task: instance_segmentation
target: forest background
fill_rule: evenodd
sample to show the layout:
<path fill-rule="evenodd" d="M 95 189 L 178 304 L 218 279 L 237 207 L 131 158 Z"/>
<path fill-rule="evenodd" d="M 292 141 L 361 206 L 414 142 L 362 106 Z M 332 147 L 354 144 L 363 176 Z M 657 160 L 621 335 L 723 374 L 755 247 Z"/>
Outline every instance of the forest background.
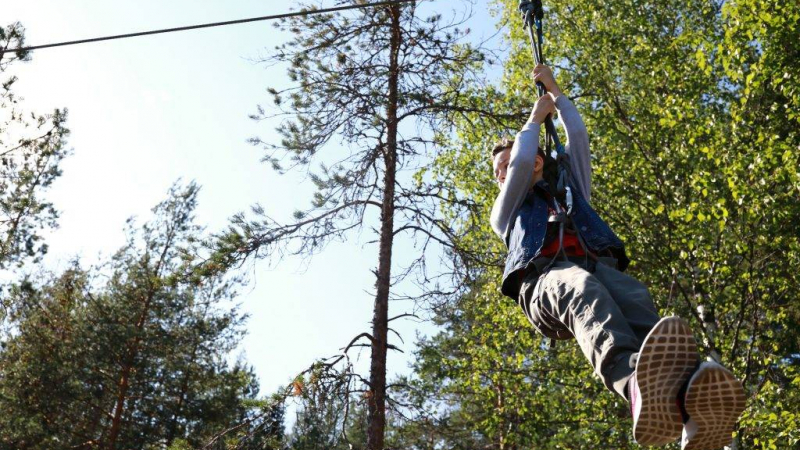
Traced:
<path fill-rule="evenodd" d="M 27 63 L 8 52 L 0 63 L 5 81 L 2 102 L 3 190 L 3 324 L 0 388 L 2 448 L 335 448 L 361 447 L 367 442 L 370 396 L 355 383 L 326 383 L 351 369 L 313 370 L 288 382 L 315 359 L 340 347 L 369 320 L 367 302 L 360 303 L 361 322 L 333 336 L 334 324 L 356 313 L 335 308 L 315 319 L 306 299 L 357 298 L 353 293 L 335 293 L 310 272 L 295 274 L 296 286 L 256 298 L 243 276 L 276 290 L 285 274 L 273 278 L 247 254 L 223 258 L 230 234 L 252 223 L 234 217 L 226 234 L 227 218 L 257 201 L 285 222 L 302 206 L 287 199 L 314 199 L 314 189 L 264 187 L 264 173 L 227 152 L 194 153 L 212 143 L 200 130 L 220 127 L 204 110 L 211 104 L 221 115 L 241 117 L 262 100 L 258 91 L 245 94 L 244 112 L 220 91 L 242 71 L 210 81 L 202 93 L 181 91 L 182 73 L 155 92 L 136 92 L 141 73 L 93 82 L 96 88 L 75 94 L 103 99 L 108 109 L 77 117 L 36 104 L 34 116 L 21 98 L 45 85 L 25 85 L 40 57 L 35 51 Z M 778 1 L 695 2 L 577 1 L 548 5 L 546 52 L 564 89 L 582 112 L 592 139 L 595 205 L 625 239 L 636 263 L 629 270 L 650 286 L 660 311 L 689 318 L 707 356 L 722 361 L 744 380 L 749 402 L 735 439 L 736 448 L 791 448 L 799 442 L 798 358 L 798 228 L 800 191 L 798 121 L 798 7 Z M 429 78 L 447 86 L 453 76 L 471 72 L 456 104 L 471 106 L 435 117 L 424 137 L 435 151 L 413 153 L 415 170 L 400 183 L 436 183 L 451 200 L 434 206 L 448 224 L 443 245 L 432 256 L 460 276 L 451 291 L 422 291 L 406 310 L 434 321 L 412 348 L 413 371 L 390 380 L 384 448 L 633 448 L 625 404 L 603 390 L 571 343 L 548 350 L 512 303 L 497 293 L 502 247 L 485 222 L 495 193 L 486 145 L 518 128 L 532 105 L 530 52 L 513 2 L 496 2 L 494 17 L 479 3 L 472 21 L 499 25 L 505 39 L 499 51 L 464 36 L 459 54 L 483 54 L 463 67 L 443 66 Z M 289 386 L 264 394 L 248 356 L 232 357 L 247 333 L 257 335 L 264 322 L 247 321 L 239 303 L 289 304 L 293 313 L 270 312 L 290 329 L 257 344 Z M 66 67 L 86 65 L 83 77 L 121 54 L 144 68 L 159 41 L 119 43 L 71 54 L 48 72 L 54 99 L 71 84 Z M 348 265 L 341 264 L 341 248 L 334 241 L 307 264 L 360 289 L 369 289 L 375 254 L 348 251 Z M 158 56 L 174 66 L 232 51 L 228 48 L 199 44 L 195 35 L 175 38 L 181 49 Z M 91 218 L 93 243 L 82 250 L 108 254 L 72 261 L 73 248 L 52 258 L 58 242 L 78 241 L 69 214 Z M 218 183 L 239 183 L 254 196 L 240 205 L 201 177 L 167 186 L 201 168 L 233 175 Z M 263 120 L 216 145 L 226 149 L 254 134 L 258 145 L 281 140 Z M 293 353 L 304 339 L 317 339 L 327 345 L 290 366 L 278 349 Z M 16 48 L 25 31 L 7 23 L 0 38 L 4 48 Z M 156 104 L 157 123 L 144 123 L 130 104 Z M 404 17 L 451 13 L 424 3 L 417 10 L 405 5 Z M 165 147 L 182 148 L 189 156 L 174 165 L 162 158 Z M 199 183 L 213 207 L 197 220 Z M 60 180 L 80 165 L 91 169 L 65 187 Z M 274 81 L 251 72 L 253 87 L 274 87 Z M 288 40 L 305 32 L 288 26 L 273 35 Z M 127 175 L 105 173 L 101 161 L 127 168 Z M 214 249 L 212 260 L 237 263 L 213 268 L 202 263 Z M 313 176 L 303 171 L 298 178 L 323 191 Z M 169 108 L 187 101 L 195 116 Z M 362 216 L 365 231 L 380 219 Z M 130 9 L 129 17 L 156 17 Z M 147 204 L 157 204 L 151 216 L 142 213 Z M 133 133 L 147 138 L 132 148 Z M 223 29 L 210 40 L 225 43 Z M 121 225 L 132 212 L 144 216 Z M 409 341 L 412 326 L 398 331 Z M 103 31 L 84 23 L 78 29 Z M 256 31 L 249 42 L 265 39 Z M 82 156 L 83 147 L 99 153 Z M 357 248 L 370 248 L 363 237 Z"/>

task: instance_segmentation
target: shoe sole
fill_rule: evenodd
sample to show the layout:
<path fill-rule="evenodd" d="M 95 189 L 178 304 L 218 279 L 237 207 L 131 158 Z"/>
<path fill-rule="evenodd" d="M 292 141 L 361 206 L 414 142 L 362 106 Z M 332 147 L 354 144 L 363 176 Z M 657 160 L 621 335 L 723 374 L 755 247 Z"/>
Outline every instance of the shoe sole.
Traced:
<path fill-rule="evenodd" d="M 698 364 L 699 358 L 696 341 L 687 323 L 675 316 L 662 319 L 648 334 L 641 349 L 636 367 L 636 377 L 640 392 L 641 411 L 634 423 L 634 439 L 638 444 L 648 446 L 668 444 L 681 438 L 683 427 L 682 417 L 676 401 L 679 390 Z"/>
<path fill-rule="evenodd" d="M 731 372 L 719 365 L 715 364 L 706 368 L 702 368 L 693 376 L 687 389 L 684 405 L 688 414 L 697 424 L 697 433 L 681 448 L 685 450 L 709 450 L 722 448 L 732 442 L 732 433 L 739 417 L 745 407 L 746 398 L 742 385 Z"/>

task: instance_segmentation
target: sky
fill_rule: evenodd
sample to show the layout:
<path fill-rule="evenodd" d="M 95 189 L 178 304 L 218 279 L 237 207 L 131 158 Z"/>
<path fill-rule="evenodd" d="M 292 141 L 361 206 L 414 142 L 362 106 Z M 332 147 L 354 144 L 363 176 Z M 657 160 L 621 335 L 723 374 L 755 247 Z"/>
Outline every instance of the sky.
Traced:
<path fill-rule="evenodd" d="M 245 141 L 256 135 L 267 141 L 276 140 L 275 121 L 255 122 L 247 117 L 269 101 L 265 88 L 288 83 L 284 67 L 267 68 L 253 61 L 287 39 L 268 22 L 255 23 L 33 51 L 31 62 L 13 65 L 11 72 L 20 77 L 14 92 L 24 98 L 23 108 L 41 113 L 64 107 L 68 109 L 69 146 L 74 152 L 62 162 L 63 173 L 46 195 L 60 213 L 59 228 L 46 235 L 50 250 L 44 264 L 54 272 L 64 268 L 77 256 L 85 266 L 103 261 L 125 243 L 124 220 L 135 215 L 141 224 L 176 180 L 195 181 L 202 186 L 196 220 L 210 231 L 223 229 L 232 215 L 259 202 L 273 218 L 290 220 L 293 210 L 308 208 L 313 190 L 310 182 L 299 173 L 278 174 L 259 161 L 263 153 Z M 333 355 L 356 335 L 371 328 L 373 270 L 377 264 L 377 251 L 366 226 L 364 232 L 351 234 L 346 242 L 335 242 L 309 261 L 289 257 L 277 264 L 258 263 L 249 274 L 251 282 L 238 299 L 248 314 L 247 333 L 237 354 L 253 365 L 265 395 L 278 389 L 320 357 Z M 294 1 L 218 0 L 70 0 L 0 0 L 4 24 L 19 20 L 25 27 L 27 44 L 32 45 L 288 12 Z M 430 335 L 437 330 L 430 324 L 407 320 L 396 325 L 406 343 L 393 342 L 406 352 L 389 354 L 389 374 L 408 374 L 416 333 Z M 476 39 L 494 34 L 494 20 L 486 10 L 486 0 L 478 0 L 470 26 Z M 410 305 L 393 301 L 389 316 L 409 311 Z M 333 1 L 323 1 L 322 6 L 333 6 Z M 443 6 L 452 0 L 437 0 Z"/>

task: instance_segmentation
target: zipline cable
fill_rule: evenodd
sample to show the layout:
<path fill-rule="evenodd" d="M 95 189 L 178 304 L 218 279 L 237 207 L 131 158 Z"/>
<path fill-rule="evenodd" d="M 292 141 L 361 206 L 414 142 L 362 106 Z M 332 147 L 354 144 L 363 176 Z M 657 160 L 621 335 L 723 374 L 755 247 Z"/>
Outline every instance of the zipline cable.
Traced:
<path fill-rule="evenodd" d="M 0 48 L 0 59 L 5 52 L 29 51 L 57 47 L 104 41 L 151 35 L 198 29 L 240 24 L 261 21 L 275 20 L 293 17 L 315 15 L 354 9 L 378 7 L 399 4 L 408 3 L 420 0 L 387 0 L 377 2 L 310 10 L 308 9 L 295 12 L 266 16 L 203 24 L 139 32 L 70 41 L 40 45 L 22 47 L 14 49 L 4 49 Z"/>

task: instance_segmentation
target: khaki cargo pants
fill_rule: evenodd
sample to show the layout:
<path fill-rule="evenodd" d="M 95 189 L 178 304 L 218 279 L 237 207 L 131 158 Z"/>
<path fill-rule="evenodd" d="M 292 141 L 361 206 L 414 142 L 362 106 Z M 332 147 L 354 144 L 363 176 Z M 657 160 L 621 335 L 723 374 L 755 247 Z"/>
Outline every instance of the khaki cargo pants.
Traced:
<path fill-rule="evenodd" d="M 583 257 L 554 261 L 550 269 L 540 276 L 538 271 L 532 270 L 525 278 L 521 286 L 519 300 L 532 324 L 542 334 L 552 339 L 568 339 L 574 337 L 586 357 L 607 388 L 627 399 L 626 385 L 633 372 L 635 361 L 642 343 L 649 332 L 660 319 L 647 288 L 636 279 L 602 263 L 597 263 L 593 273 L 586 270 Z M 537 268 L 541 271 L 544 264 L 537 260 Z"/>

